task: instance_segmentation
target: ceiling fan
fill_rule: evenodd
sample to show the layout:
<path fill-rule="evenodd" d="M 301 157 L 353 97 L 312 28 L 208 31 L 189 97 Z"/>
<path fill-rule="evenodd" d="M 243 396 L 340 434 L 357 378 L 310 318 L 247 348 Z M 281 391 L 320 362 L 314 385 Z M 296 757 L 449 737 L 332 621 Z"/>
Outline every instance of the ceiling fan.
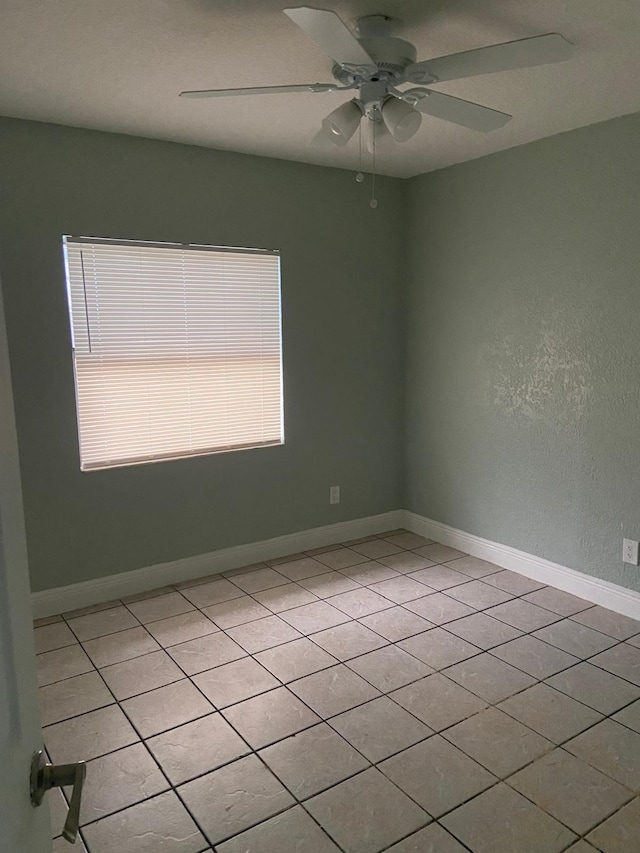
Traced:
<path fill-rule="evenodd" d="M 417 62 L 415 47 L 407 41 L 392 36 L 393 20 L 385 15 L 370 15 L 359 19 L 353 34 L 333 11 L 299 6 L 282 11 L 334 60 L 332 71 L 335 82 L 188 91 L 180 92 L 181 97 L 198 98 L 309 92 L 314 93 L 357 90 L 357 95 L 331 112 L 322 122 L 322 134 L 338 146 L 345 146 L 359 127 L 363 117 L 369 118 L 374 147 L 376 135 L 388 134 L 397 142 L 407 141 L 418 131 L 424 113 L 473 130 L 487 132 L 503 127 L 512 117 L 508 114 L 436 91 L 425 87 L 445 81 L 563 61 L 572 55 L 574 46 L 558 33 L 546 34 Z M 399 89 L 407 84 L 412 87 Z"/>

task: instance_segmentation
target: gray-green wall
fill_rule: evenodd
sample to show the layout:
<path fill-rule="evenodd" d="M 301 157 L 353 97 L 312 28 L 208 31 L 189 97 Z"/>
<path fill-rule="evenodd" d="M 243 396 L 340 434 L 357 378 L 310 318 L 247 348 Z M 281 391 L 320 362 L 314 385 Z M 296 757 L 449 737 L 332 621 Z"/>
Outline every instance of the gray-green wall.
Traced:
<path fill-rule="evenodd" d="M 515 547 L 624 586 L 640 589 L 639 569 L 621 564 L 622 537 L 640 539 L 640 356 L 638 325 L 640 312 L 640 116 L 634 115 L 558 136 L 414 179 L 410 182 L 408 259 L 409 285 L 407 319 L 406 506 L 413 511 L 483 537 Z"/>
<path fill-rule="evenodd" d="M 406 183 L 391 179 L 379 180 L 379 209 L 370 211 L 365 188 L 355 183 L 353 173 L 110 134 L 6 119 L 0 121 L 0 274 L 4 291 L 19 439 L 32 589 L 45 589 L 331 523 L 397 509 L 402 504 L 402 406 L 401 287 Z M 62 234 L 280 248 L 282 255 L 283 329 L 286 445 L 278 447 L 89 473 L 79 471 L 73 378 L 61 246 Z M 342 504 L 328 505 L 328 486 L 342 485 Z"/>

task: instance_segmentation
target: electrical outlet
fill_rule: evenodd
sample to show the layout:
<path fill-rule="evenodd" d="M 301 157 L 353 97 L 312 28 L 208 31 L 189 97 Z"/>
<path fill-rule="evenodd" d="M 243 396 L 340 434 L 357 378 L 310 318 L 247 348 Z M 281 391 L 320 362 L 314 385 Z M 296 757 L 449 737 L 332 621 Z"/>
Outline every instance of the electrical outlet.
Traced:
<path fill-rule="evenodd" d="M 623 539 L 623 562 L 629 564 L 638 566 L 639 562 L 639 542 L 631 539 Z"/>
<path fill-rule="evenodd" d="M 339 484 L 334 486 L 330 486 L 330 490 L 329 501 L 330 504 L 340 504 L 340 488 Z"/>

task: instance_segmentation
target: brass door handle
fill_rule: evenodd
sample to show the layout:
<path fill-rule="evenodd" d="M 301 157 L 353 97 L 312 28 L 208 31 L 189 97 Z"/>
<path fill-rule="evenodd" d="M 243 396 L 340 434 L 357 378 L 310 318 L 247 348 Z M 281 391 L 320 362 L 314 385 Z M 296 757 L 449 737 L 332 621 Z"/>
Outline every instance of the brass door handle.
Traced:
<path fill-rule="evenodd" d="M 33 756 L 31 765 L 30 784 L 31 801 L 34 806 L 41 805 L 46 791 L 54 787 L 73 786 L 71 801 L 62 834 L 69 843 L 75 843 L 79 826 L 82 791 L 86 775 L 86 764 L 82 761 L 70 764 L 56 765 L 47 762 L 43 750 L 38 750 Z"/>

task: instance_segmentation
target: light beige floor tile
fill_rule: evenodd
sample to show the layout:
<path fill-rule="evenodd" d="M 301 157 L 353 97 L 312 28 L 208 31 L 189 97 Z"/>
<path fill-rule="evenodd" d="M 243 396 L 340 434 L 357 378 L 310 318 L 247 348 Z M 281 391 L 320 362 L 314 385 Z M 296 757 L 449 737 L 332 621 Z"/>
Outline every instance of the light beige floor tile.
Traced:
<path fill-rule="evenodd" d="M 310 593 L 321 599 L 325 599 L 338 594 L 351 591 L 360 588 L 360 584 L 341 573 L 336 571 L 329 571 L 325 574 L 306 579 L 300 581 L 298 584 Z M 310 601 L 307 602 L 301 601 L 300 604 L 311 603 Z"/>
<path fill-rule="evenodd" d="M 252 597 L 271 611 L 277 613 L 317 601 L 317 596 L 301 585 L 296 583 L 290 583 L 260 592 L 254 593 Z M 306 583 L 316 579 L 311 577 Z"/>
<path fill-rule="evenodd" d="M 474 613 L 474 609 L 463 603 L 456 601 L 445 594 L 436 592 L 423 598 L 408 602 L 403 607 L 421 616 L 436 625 L 441 625 Z"/>
<path fill-rule="evenodd" d="M 302 559 L 308 556 L 306 552 L 297 552 L 297 553 L 285 555 L 266 561 L 269 566 L 274 568 L 287 563 Z"/>
<path fill-rule="evenodd" d="M 384 646 L 387 644 L 386 640 L 365 626 L 352 621 L 313 634 L 313 642 L 321 647 L 339 660 L 344 661 Z"/>
<path fill-rule="evenodd" d="M 372 535 L 360 537 L 343 542 L 340 544 L 344 547 L 352 547 L 363 543 L 368 542 L 374 541 L 378 539 L 385 538 L 378 535 L 377 533 Z"/>
<path fill-rule="evenodd" d="M 319 717 L 285 687 L 281 687 L 259 695 L 227 708 L 223 712 L 224 716 L 248 743 L 255 749 L 259 749 L 298 732 L 319 722 Z"/>
<path fill-rule="evenodd" d="M 234 576 L 233 581 L 240 589 L 249 594 L 276 587 L 288 583 L 289 579 L 279 572 L 270 568 L 260 568 L 253 571 Z"/>
<path fill-rule="evenodd" d="M 159 645 L 150 635 L 145 628 L 140 626 L 83 642 L 84 648 L 96 667 L 100 668 L 147 654 L 160 649 Z"/>
<path fill-rule="evenodd" d="M 414 550 L 420 555 L 437 563 L 444 563 L 457 558 L 468 556 L 465 553 L 454 548 L 437 543 L 434 543 Z"/>
<path fill-rule="evenodd" d="M 338 844 L 350 853 L 375 853 L 429 822 L 429 816 L 401 792 L 374 767 L 310 799 L 305 805 L 311 814 Z"/>
<path fill-rule="evenodd" d="M 487 614 L 525 632 L 531 632 L 559 620 L 560 616 L 521 599 L 515 599 L 486 610 Z"/>
<path fill-rule="evenodd" d="M 204 608 L 203 613 L 221 629 L 226 629 L 272 615 L 271 611 L 248 595 Z"/>
<path fill-rule="evenodd" d="M 60 836 L 53 841 L 52 853 L 68 853 L 69 844 L 64 837 Z M 73 853 L 88 853 L 80 835 L 76 840 L 74 850 L 73 848 Z"/>
<path fill-rule="evenodd" d="M 252 654 L 292 640 L 301 637 L 300 632 L 278 616 L 271 615 L 265 618 L 227 629 L 226 633 L 245 650 Z M 287 613 L 282 614 L 286 617 Z"/>
<path fill-rule="evenodd" d="M 401 607 L 393 607 L 388 610 L 378 612 L 362 618 L 359 622 L 391 642 L 396 642 L 428 630 L 433 627 L 432 623 L 413 613 Z"/>
<path fill-rule="evenodd" d="M 486 702 L 458 685 L 443 675 L 436 673 L 420 681 L 403 687 L 391 694 L 391 698 L 424 722 L 435 731 L 439 731 L 483 710 L 486 706 Z"/>
<path fill-rule="evenodd" d="M 34 628 L 34 634 L 35 650 L 37 654 L 73 645 L 78 642 L 76 637 L 64 622 L 56 622 L 51 624 Z"/>
<path fill-rule="evenodd" d="M 476 579 L 487 577 L 488 575 L 495 574 L 503 570 L 500 567 L 490 562 L 471 556 L 465 556 L 448 562 L 448 567 L 454 570 Z"/>
<path fill-rule="evenodd" d="M 147 629 L 162 646 L 166 647 L 174 645 L 216 632 L 218 629 L 208 617 L 195 609 L 191 611 L 147 624 Z"/>
<path fill-rule="evenodd" d="M 640 700 L 638 700 L 633 703 L 614 715 L 612 719 L 630 728 L 639 733 L 640 733 Z"/>
<path fill-rule="evenodd" d="M 239 567 L 225 571 L 221 574 L 225 577 L 232 578 L 240 575 L 252 573 L 259 569 L 268 568 L 267 564 L 264 562 L 258 562 L 250 565 Z"/>
<path fill-rule="evenodd" d="M 81 642 L 138 626 L 139 622 L 126 607 L 121 605 L 110 609 L 71 619 L 67 623 Z"/>
<path fill-rule="evenodd" d="M 510 594 L 489 585 L 480 580 L 472 580 L 467 583 L 461 584 L 448 589 L 447 593 L 450 597 L 467 604 L 476 609 L 481 610 L 510 600 L 513 596 Z"/>
<path fill-rule="evenodd" d="M 586 601 L 563 591 L 550 587 L 545 588 L 535 591 L 524 596 L 524 600 L 552 611 L 563 616 L 569 616 L 578 612 L 583 611 L 593 606 L 591 602 Z"/>
<path fill-rule="evenodd" d="M 557 647 L 579 658 L 587 658 L 610 647 L 616 643 L 615 639 L 569 619 L 562 620 L 536 631 L 533 636 Z"/>
<path fill-rule="evenodd" d="M 342 574 L 360 585 L 368 585 L 372 584 L 396 577 L 401 573 L 386 566 L 374 561 L 368 561 L 349 567 L 340 570 Z"/>
<path fill-rule="evenodd" d="M 535 678 L 485 652 L 485 653 L 455 664 L 447 669 L 446 676 L 488 702 L 492 705 L 535 684 Z"/>
<path fill-rule="evenodd" d="M 632 645 L 637 648 L 640 648 L 640 634 L 635 636 L 629 637 L 626 641 L 627 643 Z"/>
<path fill-rule="evenodd" d="M 211 669 L 193 677 L 193 681 L 217 708 L 223 708 L 280 686 L 280 682 L 254 659 L 249 657 L 245 657 Z"/>
<path fill-rule="evenodd" d="M 310 549 L 304 552 L 308 556 L 314 556 L 326 553 L 330 551 L 336 550 L 340 550 L 342 546 L 338 543 L 326 546 L 319 547 L 314 549 Z"/>
<path fill-rule="evenodd" d="M 368 558 L 350 549 L 344 548 L 334 550 L 317 555 L 316 559 L 325 565 L 332 569 L 336 569 L 341 570 L 358 564 L 367 562 Z"/>
<path fill-rule="evenodd" d="M 218 632 L 170 648 L 168 652 L 187 675 L 193 675 L 243 657 L 247 654 L 240 646 L 224 633 Z"/>
<path fill-rule="evenodd" d="M 547 683 L 564 693 L 604 714 L 610 714 L 620 709 L 634 700 L 640 697 L 640 688 L 625 681 L 586 662 L 584 662 L 547 679 Z"/>
<path fill-rule="evenodd" d="M 634 797 L 628 789 L 561 749 L 556 749 L 509 778 L 508 784 L 578 834 L 583 835 Z"/>
<path fill-rule="evenodd" d="M 434 670 L 407 652 L 395 646 L 387 646 L 349 661 L 348 666 L 382 692 L 387 693 L 426 676 Z"/>
<path fill-rule="evenodd" d="M 619 640 L 624 640 L 640 633 L 640 621 L 631 618 L 611 611 L 599 606 L 595 606 L 571 617 L 573 620 Z"/>
<path fill-rule="evenodd" d="M 469 756 L 500 778 L 505 778 L 540 756 L 553 749 L 552 743 L 495 708 L 490 708 L 443 732 L 443 736 Z"/>
<path fill-rule="evenodd" d="M 493 655 L 529 674 L 539 680 L 546 678 L 579 662 L 579 659 L 528 634 L 491 650 Z"/>
<path fill-rule="evenodd" d="M 379 562 L 401 574 L 413 572 L 436 565 L 434 562 L 409 551 L 404 551 L 385 557 L 378 558 Z"/>
<path fill-rule="evenodd" d="M 165 595 L 166 594 L 175 592 L 175 588 L 170 585 L 152 589 L 126 596 L 121 599 L 122 603 L 127 605 L 133 603 L 143 601 Z"/>
<path fill-rule="evenodd" d="M 329 601 L 330 604 L 353 618 L 359 618 L 392 607 L 393 603 L 388 599 L 381 595 L 373 591 L 369 588 L 363 587 L 363 588 L 333 596 Z"/>
<path fill-rule="evenodd" d="M 55 764 L 73 763 L 81 760 L 88 761 L 136 742 L 140 739 L 118 705 L 110 706 L 87 713 L 47 727 L 43 731 L 44 741 L 51 760 Z"/>
<path fill-rule="evenodd" d="M 86 839 L 92 853 L 198 853 L 205 848 L 206 842 L 192 819 L 174 792 L 166 792 L 88 826 L 85 830 Z"/>
<path fill-rule="evenodd" d="M 181 589 L 182 595 L 198 608 L 209 606 L 238 598 L 244 594 L 242 590 L 232 582 L 222 577 L 218 576 L 211 580 L 196 586 Z"/>
<path fill-rule="evenodd" d="M 371 585 L 369 589 L 381 595 L 395 603 L 400 604 L 425 596 L 425 589 L 424 585 L 413 579 L 400 574 L 400 577 L 394 578 Z"/>
<path fill-rule="evenodd" d="M 433 731 L 387 697 L 381 697 L 330 719 L 331 726 L 370 761 L 376 763 L 428 737 Z"/>
<path fill-rule="evenodd" d="M 561 743 L 583 731 L 603 718 L 601 714 L 545 684 L 538 684 L 506 700 L 497 707 L 554 743 Z"/>
<path fill-rule="evenodd" d="M 59 614 L 50 616 L 38 618 L 33 620 L 33 625 L 34 629 L 40 627 L 46 626 L 55 623 L 59 623 L 63 621 L 62 616 Z"/>
<path fill-rule="evenodd" d="M 256 756 L 251 755 L 240 759 L 213 772 L 187 783 L 179 788 L 178 792 L 188 808 L 204 831 L 211 843 L 217 844 L 272 816 L 294 804 L 294 800 L 277 779 L 273 776 Z"/>
<path fill-rule="evenodd" d="M 39 686 L 50 684 L 74 676 L 88 672 L 94 669 L 93 665 L 79 644 L 69 646 L 40 654 L 36 656 L 37 673 Z"/>
<path fill-rule="evenodd" d="M 340 853 L 339 849 L 299 805 L 281 814 L 276 816 L 222 844 L 217 847 L 218 853 L 301 853 Z"/>
<path fill-rule="evenodd" d="M 143 656 L 106 667 L 100 671 L 104 679 L 116 698 L 120 701 L 184 678 L 184 674 L 164 651 L 159 651 Z"/>
<path fill-rule="evenodd" d="M 433 544 L 433 540 L 428 539 L 417 534 L 408 532 L 390 535 L 391 536 L 384 537 L 386 541 L 403 549 L 414 549 Z"/>
<path fill-rule="evenodd" d="M 211 704 L 189 680 L 184 679 L 134 697 L 121 702 L 122 708 L 143 738 L 146 738 L 210 713 L 214 710 Z"/>
<path fill-rule="evenodd" d="M 573 833 L 506 785 L 499 785 L 490 789 L 443 818 L 440 822 L 475 853 L 541 853 L 561 853 L 576 837 Z"/>
<path fill-rule="evenodd" d="M 285 683 L 336 664 L 337 660 L 313 642 L 305 638 L 302 638 L 261 652 L 256 655 L 256 659 L 279 679 Z"/>
<path fill-rule="evenodd" d="M 379 769 L 431 815 L 437 818 L 494 784 L 498 779 L 439 735 L 436 735 L 380 763 Z"/>
<path fill-rule="evenodd" d="M 352 549 L 358 553 L 370 559 L 377 559 L 401 552 L 402 548 L 388 540 L 380 539 L 374 539 L 370 541 L 358 544 L 352 546 Z"/>
<path fill-rule="evenodd" d="M 248 753 L 250 748 L 218 712 L 200 718 L 149 739 L 147 745 L 172 783 L 177 785 L 224 765 Z"/>
<path fill-rule="evenodd" d="M 138 743 L 88 762 L 81 807 L 81 824 L 86 824 L 104 817 L 123 808 L 144 800 L 168 788 L 168 783 L 145 747 Z"/>
<path fill-rule="evenodd" d="M 325 601 L 318 601 L 282 613 L 281 618 L 304 634 L 311 634 L 349 621 L 350 617 Z"/>
<path fill-rule="evenodd" d="M 611 720 L 604 720 L 595 726 L 579 735 L 564 745 L 565 749 L 593 766 L 635 792 L 640 794 L 640 734 L 633 731 Z"/>
<path fill-rule="evenodd" d="M 429 630 L 397 643 L 399 647 L 408 652 L 434 669 L 439 670 L 481 653 L 481 649 L 439 627 Z"/>
<path fill-rule="evenodd" d="M 297 696 L 322 717 L 326 718 L 350 709 L 380 695 L 379 691 L 373 687 L 349 669 L 342 664 L 334 667 L 318 672 L 290 684 L 290 688 Z"/>
<path fill-rule="evenodd" d="M 587 840 L 592 842 L 596 849 L 605 853 L 637 853 L 638 847 L 638 838 L 640 838 L 640 799 L 636 799 L 590 833 Z"/>
<path fill-rule="evenodd" d="M 303 800 L 359 772 L 369 766 L 365 758 L 326 724 L 322 723 L 260 751 L 260 756 L 276 775 L 299 800 Z"/>
<path fill-rule="evenodd" d="M 503 570 L 497 573 L 492 573 L 484 582 L 517 596 L 523 595 L 544 587 L 544 584 L 514 572 L 507 570 Z"/>
<path fill-rule="evenodd" d="M 476 613 L 447 625 L 447 630 L 481 648 L 487 650 L 522 635 L 520 631 L 483 613 Z"/>
<path fill-rule="evenodd" d="M 634 647 L 626 643 L 622 643 L 601 653 L 590 659 L 590 663 L 631 682 L 636 685 L 640 685 L 640 649 Z"/>
<path fill-rule="evenodd" d="M 120 606 L 123 602 L 118 599 L 98 603 L 63 613 L 62 616 L 68 620 L 74 618 L 99 612 L 105 610 Z"/>
<path fill-rule="evenodd" d="M 45 726 L 112 704 L 115 700 L 96 671 L 77 676 L 40 688 L 41 723 Z"/>
<path fill-rule="evenodd" d="M 433 823 L 388 849 L 387 853 L 467 853 L 467 848 L 463 848 L 451 835 L 438 824 Z"/>
<path fill-rule="evenodd" d="M 566 853 L 593 853 L 597 849 L 582 839 L 567 849 Z"/>
<path fill-rule="evenodd" d="M 443 565 L 435 565 L 432 567 L 413 572 L 408 576 L 424 584 L 430 589 L 441 591 L 469 582 L 469 577 L 461 573 L 457 572 Z"/>
<path fill-rule="evenodd" d="M 295 581 L 323 574 L 329 571 L 327 566 L 323 563 L 311 557 L 305 555 L 299 559 L 278 565 L 278 572 L 290 580 Z"/>

